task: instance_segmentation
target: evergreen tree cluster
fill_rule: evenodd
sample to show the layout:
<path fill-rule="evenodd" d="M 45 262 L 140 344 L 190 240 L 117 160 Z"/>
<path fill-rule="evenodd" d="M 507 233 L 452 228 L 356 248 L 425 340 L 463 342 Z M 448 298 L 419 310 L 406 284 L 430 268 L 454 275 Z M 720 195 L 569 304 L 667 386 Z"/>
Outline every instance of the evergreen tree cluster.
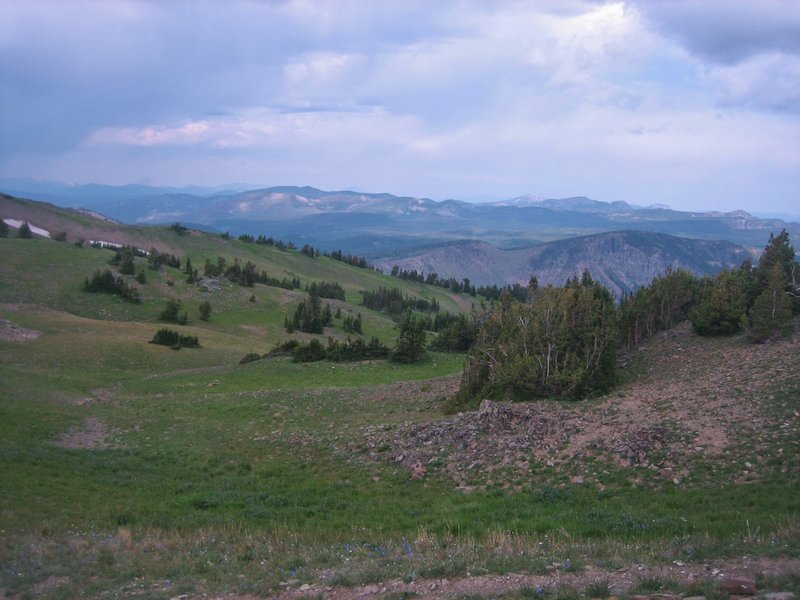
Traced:
<path fill-rule="evenodd" d="M 323 253 L 323 255 L 334 260 L 360 268 L 372 268 L 365 258 L 349 254 L 345 254 L 340 250 L 335 250 L 329 253 Z M 319 251 L 317 251 L 317 255 L 319 255 Z"/>
<path fill-rule="evenodd" d="M 419 272 L 415 269 L 407 270 L 400 269 L 397 265 L 393 265 L 390 274 L 394 277 L 419 283 L 441 287 L 457 293 L 465 293 L 474 296 L 478 293 L 478 289 L 472 284 L 468 278 L 465 278 L 460 281 L 454 278 L 443 278 L 434 272 L 429 273 Z"/>
<path fill-rule="evenodd" d="M 181 314 L 182 306 L 182 302 L 179 300 L 171 299 L 166 302 L 165 308 L 161 312 L 158 319 L 163 322 L 175 323 L 181 325 L 185 325 L 188 321 L 188 313 L 184 310 Z"/>
<path fill-rule="evenodd" d="M 316 285 L 318 295 L 322 298 L 329 299 L 334 299 L 344 301 L 345 299 L 345 291 L 339 283 L 323 281 L 324 282 L 313 282 L 307 286 L 307 290 Z"/>
<path fill-rule="evenodd" d="M 362 305 L 374 310 L 382 311 L 392 316 L 399 316 L 409 310 L 416 310 L 424 312 L 439 312 L 439 305 L 435 298 L 430 301 L 418 298 L 413 298 L 405 295 L 399 289 L 386 287 L 381 286 L 375 290 L 363 290 L 360 292 L 362 296 Z"/>
<path fill-rule="evenodd" d="M 748 260 L 737 269 L 724 271 L 713 277 L 704 277 L 700 282 L 699 299 L 690 312 L 689 317 L 695 332 L 701 335 L 721 335 L 734 333 L 744 330 L 750 340 L 756 343 L 762 343 L 777 335 L 786 335 L 793 330 L 793 316 L 800 313 L 800 301 L 794 289 L 798 270 L 794 249 L 790 243 L 788 232 L 784 230 L 776 237 L 772 234 L 756 268 Z"/>
<path fill-rule="evenodd" d="M 152 344 L 168 346 L 175 349 L 199 347 L 199 342 L 197 336 L 182 335 L 174 331 L 167 328 L 163 328 L 158 330 L 150 342 Z"/>
<path fill-rule="evenodd" d="M 449 313 L 438 313 L 434 318 L 430 326 L 425 325 L 426 330 L 439 332 L 429 345 L 430 349 L 438 351 L 466 352 L 472 347 L 477 339 L 478 326 L 475 320 L 465 315 L 453 315 Z M 429 322 L 431 317 L 426 317 Z"/>
<path fill-rule="evenodd" d="M 254 243 L 260 245 L 272 246 L 282 251 L 291 250 L 295 248 L 294 242 L 287 242 L 270 237 L 266 237 L 260 234 L 256 237 L 248 234 L 243 234 L 238 236 L 238 240 L 248 243 Z M 222 234 L 227 236 L 227 238 L 231 238 L 229 234 Z"/>
<path fill-rule="evenodd" d="M 665 331 L 686 320 L 700 297 L 700 283 L 695 275 L 683 269 L 670 270 L 655 279 L 647 286 L 641 288 L 632 294 L 623 296 L 620 305 L 620 342 L 622 347 L 627 349 L 638 345 L 645 339 L 661 331 Z"/>
<path fill-rule="evenodd" d="M 307 333 L 323 333 L 324 327 L 331 324 L 333 316 L 329 303 L 322 309 L 318 288 L 312 284 L 309 288 L 309 295 L 307 299 L 303 301 L 298 305 L 292 318 L 285 318 L 284 326 L 287 332 L 301 331 Z"/>
<path fill-rule="evenodd" d="M 342 327 L 345 332 L 349 333 L 362 334 L 362 317 L 360 312 L 356 316 L 350 315 L 344 315 L 342 323 Z M 337 313 L 341 314 L 339 310 Z"/>
<path fill-rule="evenodd" d="M 180 258 L 170 254 L 160 252 L 155 248 L 153 246 L 147 254 L 148 262 L 148 268 L 152 270 L 161 270 L 163 266 L 179 269 L 181 266 Z"/>
<path fill-rule="evenodd" d="M 442 278 L 435 272 L 431 272 L 426 275 L 424 272 L 419 272 L 415 269 L 407 270 L 400 269 L 397 265 L 393 265 L 390 275 L 404 280 L 408 280 L 427 285 L 431 285 L 444 288 L 456 293 L 464 293 L 474 296 L 479 295 L 491 301 L 498 300 L 504 291 L 521 302 L 526 301 L 527 287 L 518 283 L 508 284 L 504 286 L 490 285 L 476 286 L 472 284 L 468 277 L 460 281 L 455 278 Z"/>
<path fill-rule="evenodd" d="M 349 337 L 343 342 L 329 337 L 325 347 L 317 338 L 305 343 L 301 343 L 296 340 L 288 340 L 277 345 L 262 358 L 277 356 L 291 356 L 293 362 L 314 362 L 325 360 L 336 362 L 350 362 L 362 360 L 383 359 L 387 358 L 392 350 L 383 344 L 374 336 L 367 343 L 360 338 L 353 339 Z M 241 360 L 247 362 L 255 359 L 248 355 Z"/>
<path fill-rule="evenodd" d="M 477 328 L 477 341 L 468 356 L 459 391 L 450 408 L 469 406 L 484 398 L 521 399 L 550 398 L 579 398 L 591 393 L 608 389 L 614 382 L 617 349 L 632 347 L 658 332 L 668 329 L 689 318 L 695 332 L 701 335 L 723 335 L 744 330 L 751 341 L 759 343 L 792 330 L 793 315 L 800 314 L 800 270 L 787 233 L 771 237 L 756 268 L 748 261 L 738 268 L 700 279 L 685 270 L 668 271 L 650 284 L 623 298 L 617 307 L 611 294 L 592 279 L 588 272 L 560 287 L 539 288 L 534 278 L 526 291 L 527 302 L 521 302 L 508 293 L 501 293 L 498 305 Z"/>
<path fill-rule="evenodd" d="M 311 258 L 315 258 L 320 255 L 320 251 L 316 249 L 312 246 L 308 244 L 306 244 L 301 248 L 300 253 L 305 255 Z"/>
<path fill-rule="evenodd" d="M 231 265 L 224 257 L 218 256 L 216 262 L 206 259 L 204 267 L 204 277 L 223 277 L 244 287 L 251 287 L 257 283 L 290 290 L 302 287 L 299 279 L 295 277 L 291 279 L 286 278 L 280 279 L 271 276 L 265 271 L 257 272 L 255 264 L 248 260 L 243 266 L 236 257 Z"/>
<path fill-rule="evenodd" d="M 9 228 L 8 226 L 2 218 L 0 218 L 0 238 L 4 238 L 8 237 L 9 232 Z"/>
<path fill-rule="evenodd" d="M 578 398 L 590 392 L 609 388 L 614 383 L 618 327 L 618 318 L 615 300 L 608 290 L 584 273 L 583 278 L 570 280 L 564 287 L 530 288 L 528 303 L 521 303 L 506 295 L 501 297 L 499 305 L 481 326 L 475 346 L 468 356 L 456 401 L 460 405 L 471 405 L 483 398 L 495 398 L 519 400 L 538 398 Z"/>
<path fill-rule="evenodd" d="M 325 352 L 325 359 L 335 362 L 350 362 L 362 360 L 384 359 L 390 354 L 390 349 L 381 343 L 377 338 L 373 336 L 368 343 L 360 338 L 351 339 L 349 336 L 343 343 L 328 337 L 328 342 Z"/>
<path fill-rule="evenodd" d="M 514 283 L 498 287 L 497 285 L 479 286 L 476 292 L 488 300 L 493 301 L 499 300 L 504 293 L 521 302 L 527 301 L 528 287 L 518 283 Z"/>
<path fill-rule="evenodd" d="M 106 269 L 102 271 L 96 271 L 91 278 L 86 277 L 82 289 L 87 292 L 94 293 L 104 293 L 117 295 L 129 302 L 137 304 L 141 303 L 141 297 L 138 289 L 134 286 L 129 285 L 125 278 L 115 274 L 110 269 Z"/>
<path fill-rule="evenodd" d="M 329 252 L 324 252 L 306 243 L 299 251 L 303 254 L 312 258 L 323 256 L 330 258 L 333 260 L 361 268 L 372 268 L 365 258 L 349 254 L 345 254 L 340 250 L 336 250 Z"/>
<path fill-rule="evenodd" d="M 187 283 L 194 283 L 199 281 L 199 275 L 197 269 L 192 265 L 190 257 L 187 256 L 185 263 L 184 272 L 187 276 Z"/>
<path fill-rule="evenodd" d="M 128 246 L 123 246 L 122 248 L 116 249 L 113 257 L 109 260 L 109 264 L 116 266 L 121 274 L 132 275 L 135 273 L 135 268 L 134 257 L 139 256 L 146 256 L 148 254 L 136 248 Z"/>

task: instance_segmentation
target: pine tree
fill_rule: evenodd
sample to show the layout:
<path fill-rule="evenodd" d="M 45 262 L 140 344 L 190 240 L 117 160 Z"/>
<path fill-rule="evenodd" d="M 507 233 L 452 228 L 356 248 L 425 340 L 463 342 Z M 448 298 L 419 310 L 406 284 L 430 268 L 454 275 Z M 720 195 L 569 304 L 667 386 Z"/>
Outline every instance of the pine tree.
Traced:
<path fill-rule="evenodd" d="M 408 363 L 417 362 L 421 360 L 425 357 L 425 337 L 424 324 L 423 320 L 416 317 L 408 310 L 402 318 L 399 324 L 399 334 L 397 344 L 391 355 L 391 360 L 395 362 Z"/>
<path fill-rule="evenodd" d="M 23 221 L 20 226 L 17 233 L 17 238 L 29 239 L 33 237 L 33 235 L 29 225 L 27 222 Z"/>
<path fill-rule="evenodd" d="M 785 291 L 786 284 L 783 266 L 780 262 L 775 262 L 773 266 L 765 288 L 756 299 L 749 313 L 749 325 L 747 329 L 748 338 L 755 343 L 763 343 L 778 334 L 788 334 L 792 328 L 792 314 L 790 306 L 791 297 Z"/>
<path fill-rule="evenodd" d="M 135 273 L 135 269 L 133 253 L 129 249 L 125 248 L 120 252 L 119 271 L 121 274 L 131 275 Z"/>
<path fill-rule="evenodd" d="M 778 236 L 770 235 L 769 241 L 760 258 L 759 263 L 755 270 L 758 294 L 769 286 L 769 281 L 772 276 L 773 267 L 776 265 L 780 266 L 784 282 L 787 283 L 790 281 L 793 267 L 795 262 L 795 251 L 790 242 L 788 233 L 784 228 Z"/>
<path fill-rule="evenodd" d="M 701 284 L 700 299 L 691 311 L 689 317 L 694 331 L 700 335 L 724 335 L 739 332 L 748 307 L 748 291 L 750 283 L 749 274 L 740 269 L 735 271 L 723 271 L 713 278 L 705 278 Z"/>
<path fill-rule="evenodd" d="M 187 320 L 185 312 L 182 316 L 180 313 L 180 309 L 182 308 L 182 304 L 180 300 L 171 299 L 166 302 L 165 307 L 159 315 L 159 319 L 164 322 L 170 322 L 174 323 L 185 324 Z"/>
<path fill-rule="evenodd" d="M 212 310 L 210 302 L 206 300 L 200 304 L 198 308 L 199 314 L 199 318 L 203 321 L 207 322 L 209 320 Z"/>
<path fill-rule="evenodd" d="M 8 226 L 5 222 L 4 220 L 0 219 L 0 238 L 8 237 L 9 230 Z"/>

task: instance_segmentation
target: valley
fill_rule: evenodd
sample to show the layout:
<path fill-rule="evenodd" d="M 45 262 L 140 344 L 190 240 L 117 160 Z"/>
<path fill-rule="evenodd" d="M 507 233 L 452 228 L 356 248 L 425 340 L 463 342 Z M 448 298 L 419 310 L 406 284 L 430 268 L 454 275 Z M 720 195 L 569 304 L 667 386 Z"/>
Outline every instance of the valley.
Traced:
<path fill-rule="evenodd" d="M 396 318 L 361 305 L 362 291 L 396 286 L 407 296 L 439 304 L 439 311 L 465 315 L 492 301 L 286 248 L 188 229 L 124 225 L 48 205 L 4 197 L 0 209 L 52 233 L 67 232 L 67 239 L 0 237 L 0 375 L 2 379 L 0 587 L 7 597 L 285 598 L 428 597 L 506 597 L 577 598 L 579 594 L 719 594 L 732 577 L 746 578 L 762 592 L 796 590 L 800 538 L 797 517 L 800 450 L 796 433 L 800 420 L 800 333 L 757 346 L 741 336 L 699 338 L 686 322 L 620 354 L 620 381 L 611 391 L 578 401 L 483 402 L 478 410 L 445 415 L 448 399 L 457 391 L 466 353 L 428 351 L 423 362 L 403 364 L 383 359 L 300 362 L 267 351 L 286 340 L 347 340 L 342 319 L 334 317 L 322 335 L 286 331 L 285 321 L 308 296 L 307 283 L 339 282 L 345 300 L 325 300 L 344 315 L 362 314 L 364 336 L 393 347 L 398 335 Z M 181 265 L 150 268 L 147 256 L 133 256 L 134 274 L 144 273 L 140 303 L 81 290 L 83 278 L 108 267 L 116 250 L 74 244 L 81 237 L 156 249 L 181 258 Z M 276 279 L 299 279 L 301 288 L 287 289 L 257 282 L 249 288 L 224 277 L 187 281 L 186 259 L 198 268 L 222 255 L 229 264 L 251 262 Z M 168 299 L 180 299 L 189 323 L 168 326 L 199 339 L 199 347 L 178 350 L 148 343 L 161 326 L 159 313 Z M 213 307 L 207 322 L 196 315 L 205 300 Z"/>

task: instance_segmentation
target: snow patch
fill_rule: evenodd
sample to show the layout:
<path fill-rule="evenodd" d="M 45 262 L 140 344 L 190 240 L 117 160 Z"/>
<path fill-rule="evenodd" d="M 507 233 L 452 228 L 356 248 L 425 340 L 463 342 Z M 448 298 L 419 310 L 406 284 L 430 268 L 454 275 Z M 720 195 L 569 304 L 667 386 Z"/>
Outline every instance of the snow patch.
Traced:
<path fill-rule="evenodd" d="M 45 237 L 50 238 L 50 232 L 41 228 L 35 226 L 29 223 L 27 223 L 32 233 Z M 17 229 L 19 229 L 23 221 L 18 220 L 14 219 L 2 219 L 6 224 Z"/>

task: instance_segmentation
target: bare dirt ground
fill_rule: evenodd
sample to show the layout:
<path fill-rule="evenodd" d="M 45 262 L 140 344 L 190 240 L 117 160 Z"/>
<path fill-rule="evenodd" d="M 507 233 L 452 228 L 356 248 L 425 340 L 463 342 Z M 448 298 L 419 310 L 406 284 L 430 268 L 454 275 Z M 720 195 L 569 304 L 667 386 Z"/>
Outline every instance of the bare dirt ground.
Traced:
<path fill-rule="evenodd" d="M 63 448 L 76 449 L 102 449 L 112 447 L 108 440 L 112 432 L 103 419 L 96 417 L 87 417 L 80 426 L 71 429 L 61 434 L 53 443 Z"/>
<path fill-rule="evenodd" d="M 31 341 L 36 339 L 41 336 L 41 332 L 24 328 L 4 319 L 0 319 L 0 339 L 11 341 Z"/>
<path fill-rule="evenodd" d="M 314 597 L 321 597 L 332 600 L 350 600 L 385 597 L 390 594 L 397 598 L 405 596 L 416 598 L 465 598 L 470 596 L 492 598 L 523 590 L 530 591 L 552 589 L 564 586 L 581 591 L 592 583 L 607 582 L 613 595 L 626 594 L 642 580 L 656 578 L 683 586 L 710 581 L 729 592 L 733 598 L 753 595 L 756 576 L 777 577 L 800 573 L 800 559 L 752 559 L 744 557 L 739 559 L 698 564 L 684 564 L 679 561 L 655 568 L 636 565 L 610 570 L 589 566 L 574 572 L 563 572 L 560 565 L 554 565 L 551 574 L 535 575 L 520 573 L 421 580 L 409 583 L 397 580 L 349 588 L 309 585 L 302 589 L 289 590 L 273 597 L 283 600 Z M 640 596 L 656 600 L 680 599 L 680 595 L 662 593 Z M 247 596 L 237 596 L 235 600 L 246 600 Z M 738 594 L 733 590 L 738 586 L 742 593 Z"/>
<path fill-rule="evenodd" d="M 677 485 L 694 481 L 726 468 L 736 482 L 755 482 L 775 471 L 800 475 L 798 460 L 800 402 L 777 401 L 775 394 L 791 379 L 800 380 L 800 335 L 762 345 L 748 344 L 738 337 L 710 341 L 693 335 L 687 324 L 658 337 L 626 357 L 626 375 L 630 381 L 604 399 L 582 402 L 540 402 L 511 404 L 484 401 L 478 411 L 421 423 L 408 423 L 397 427 L 378 425 L 364 429 L 369 460 L 384 460 L 404 465 L 411 473 L 444 473 L 465 491 L 492 484 L 514 487 L 529 479 L 533 471 L 552 473 L 553 483 L 567 475 L 570 483 L 603 486 L 612 469 L 622 470 L 634 485 L 644 479 Z"/>

